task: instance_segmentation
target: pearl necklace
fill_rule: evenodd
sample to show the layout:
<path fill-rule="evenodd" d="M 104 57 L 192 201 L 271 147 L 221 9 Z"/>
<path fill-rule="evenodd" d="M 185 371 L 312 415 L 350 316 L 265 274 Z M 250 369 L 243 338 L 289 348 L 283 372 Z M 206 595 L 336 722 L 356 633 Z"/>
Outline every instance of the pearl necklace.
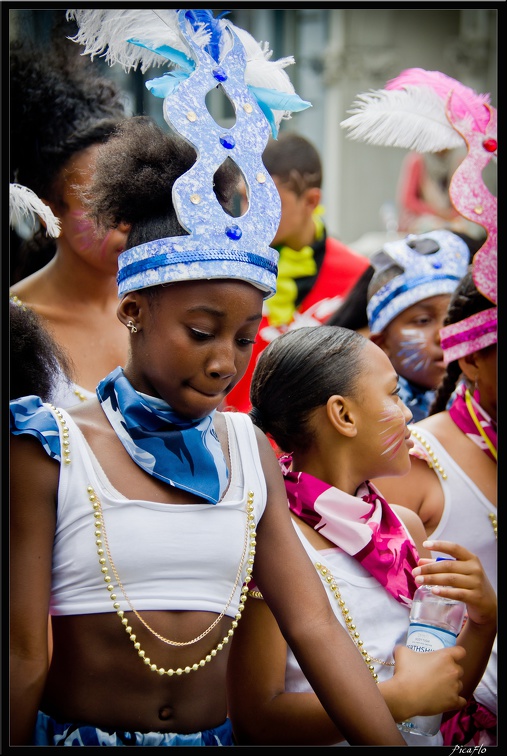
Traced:
<path fill-rule="evenodd" d="M 225 607 L 208 628 L 195 638 L 186 642 L 173 641 L 164 637 L 152 629 L 133 607 L 120 579 L 110 552 L 101 504 L 92 486 L 88 485 L 87 489 L 88 497 L 92 504 L 94 512 L 95 527 L 94 531 L 101 572 L 114 608 L 139 656 L 150 669 L 160 675 L 166 674 L 169 676 L 185 674 L 195 671 L 209 663 L 228 643 L 241 617 L 248 594 L 248 585 L 251 580 L 256 549 L 256 527 L 254 513 L 254 491 L 249 491 L 247 496 L 245 537 L 241 559 L 231 593 Z M 238 610 L 227 633 L 217 645 L 200 661 L 184 668 L 170 669 L 166 670 L 152 662 L 141 647 L 118 602 L 111 579 L 104 554 L 106 553 L 115 578 L 130 608 L 143 625 L 162 642 L 175 646 L 186 646 L 196 643 L 208 634 L 224 616 L 236 590 L 248 551 L 246 573 L 241 590 Z M 62 426 L 62 460 L 65 465 L 71 464 L 69 437 L 69 430 L 62 412 L 53 405 L 49 404 Z"/>
<path fill-rule="evenodd" d="M 488 514 L 488 517 L 492 525 L 495 536 L 496 541 L 497 539 L 497 517 L 496 513 L 492 512 Z"/>
<path fill-rule="evenodd" d="M 426 460 L 428 465 L 431 469 L 436 469 L 441 475 L 444 480 L 447 480 L 447 475 L 444 469 L 440 464 L 436 455 L 433 451 L 430 445 L 421 435 L 418 431 L 411 427 L 411 433 L 420 443 L 424 447 L 427 452 L 429 456 L 431 461 Z"/>
<path fill-rule="evenodd" d="M 137 652 L 139 656 L 150 669 L 160 675 L 166 674 L 169 676 L 187 674 L 204 666 L 229 642 L 242 615 L 248 592 L 248 585 L 250 581 L 253 568 L 256 540 L 256 530 L 253 505 L 254 495 L 253 491 L 248 492 L 246 512 L 247 518 L 243 550 L 234 585 L 226 605 L 222 611 L 206 630 L 190 641 L 182 642 L 173 641 L 164 637 L 151 628 L 132 605 L 121 581 L 110 552 L 101 504 L 91 484 L 86 489 L 94 511 L 96 547 L 99 558 L 99 563 L 110 599 L 114 602 L 113 606 Z M 149 631 L 164 643 L 174 646 L 186 646 L 196 643 L 208 634 L 224 616 L 231 602 L 239 582 L 248 549 L 248 554 L 246 574 L 241 590 L 240 603 L 236 614 L 226 635 L 207 655 L 198 662 L 184 668 L 170 669 L 166 670 L 152 662 L 140 645 L 118 601 L 106 561 L 105 554 L 117 583 L 128 605 L 134 614 Z"/>
<path fill-rule="evenodd" d="M 443 468 L 440 464 L 437 457 L 429 443 L 425 440 L 419 432 L 413 428 L 411 428 L 411 434 L 420 442 L 427 452 L 431 460 L 432 461 L 426 460 L 428 465 L 432 469 L 436 469 L 442 476 L 443 480 L 447 480 L 447 475 Z M 487 514 L 492 525 L 496 541 L 497 539 L 497 513 L 492 512 Z"/>
<path fill-rule="evenodd" d="M 363 646 L 363 642 L 346 605 L 342 597 L 335 579 L 327 567 L 320 562 L 316 562 L 314 566 L 324 582 L 337 601 L 344 619 L 346 628 L 349 634 L 362 656 L 370 672 L 376 683 L 379 683 L 378 675 L 375 671 L 374 665 L 370 662 L 375 662 L 382 665 L 394 667 L 396 663 L 381 660 L 371 656 Z"/>

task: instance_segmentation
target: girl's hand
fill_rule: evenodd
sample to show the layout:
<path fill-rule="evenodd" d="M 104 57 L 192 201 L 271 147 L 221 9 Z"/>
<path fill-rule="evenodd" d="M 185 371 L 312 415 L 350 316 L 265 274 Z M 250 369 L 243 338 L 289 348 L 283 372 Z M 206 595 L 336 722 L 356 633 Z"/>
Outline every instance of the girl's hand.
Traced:
<path fill-rule="evenodd" d="M 433 592 L 444 597 L 462 601 L 467 604 L 468 616 L 469 620 L 477 625 L 486 625 L 496 622 L 497 602 L 495 591 L 485 573 L 479 558 L 462 546 L 452 542 L 426 540 L 423 545 L 431 551 L 448 554 L 453 558 L 440 561 L 422 558 L 412 573 L 418 585 L 424 584 L 434 586 Z"/>
<path fill-rule="evenodd" d="M 415 716 L 429 716 L 452 710 L 461 709 L 467 700 L 461 696 L 463 669 L 460 662 L 465 658 L 466 652 L 462 646 L 455 646 L 425 653 L 416 652 L 404 646 L 396 646 L 394 650 L 395 669 L 392 683 L 396 685 L 396 719 L 400 721 Z"/>

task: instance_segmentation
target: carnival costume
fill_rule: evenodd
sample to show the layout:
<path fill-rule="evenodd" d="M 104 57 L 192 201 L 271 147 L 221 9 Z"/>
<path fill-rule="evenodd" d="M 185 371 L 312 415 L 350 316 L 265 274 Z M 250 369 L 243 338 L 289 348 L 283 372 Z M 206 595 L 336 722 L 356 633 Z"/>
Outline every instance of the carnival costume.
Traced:
<path fill-rule="evenodd" d="M 375 270 L 374 275 L 382 275 L 382 271 L 398 265 L 401 271 L 379 288 L 370 298 L 367 305 L 368 326 L 372 334 L 380 333 L 399 315 L 410 307 L 428 298 L 442 294 L 452 294 L 460 280 L 466 272 L 470 257 L 469 247 L 460 237 L 448 230 L 440 229 L 417 235 L 411 234 L 403 239 L 385 243 L 381 250 L 371 257 L 371 263 Z M 411 411 L 414 423 L 426 417 L 435 393 L 434 389 L 426 389 L 399 375 L 400 397 Z M 424 369 L 425 362 L 420 353 L 417 344 L 408 340 L 400 344 L 399 359 L 413 372 Z M 424 244 L 432 246 L 426 252 Z"/>
<path fill-rule="evenodd" d="M 76 422 L 63 410 L 31 396 L 11 402 L 12 433 L 35 435 L 49 455 L 60 463 L 56 529 L 52 572 L 51 615 L 115 612 L 134 645 L 133 664 L 145 663 L 154 674 L 173 676 L 199 673 L 229 643 L 244 606 L 254 562 L 256 527 L 266 504 L 266 485 L 253 425 L 246 415 L 229 413 L 225 417 L 230 453 L 229 470 L 214 427 L 214 413 L 194 421 L 180 416 L 163 400 L 137 392 L 119 367 L 98 384 L 97 397 L 108 420 L 130 457 L 150 475 L 196 496 L 196 503 L 183 505 L 127 499 L 111 485 Z M 262 291 L 264 299 L 274 294 L 276 283 L 278 252 L 268 246 L 279 223 L 281 199 L 261 160 L 270 133 L 276 136 L 281 119 L 310 105 L 296 95 L 284 68 L 294 61 L 291 57 L 272 62 L 266 42 L 262 48 L 248 33 L 208 10 L 142 10 L 68 10 L 66 18 L 76 20 L 79 30 L 74 38 L 91 56 L 104 54 L 108 63 L 120 63 L 124 69 L 169 64 L 174 69 L 146 84 L 153 94 L 164 99 L 164 119 L 197 150 L 197 162 L 173 184 L 172 202 L 186 235 L 157 239 L 125 250 L 119 257 L 118 295 L 170 282 L 221 279 L 246 281 Z M 213 730 L 194 734 L 110 732 L 77 723 L 59 723 L 40 711 L 34 737 L 38 745 L 233 745 L 229 719 Z M 232 620 L 222 642 L 189 667 L 165 670 L 146 656 L 124 614 L 130 610 L 157 638 L 172 645 L 191 645 L 207 635 L 225 615 Z M 211 611 L 218 616 L 199 637 L 185 642 L 168 641 L 153 631 L 137 610 Z M 247 185 L 250 207 L 243 216 L 234 219 L 223 210 L 213 190 L 215 172 L 228 157 L 238 165 Z M 230 129 L 217 125 L 206 108 L 206 93 L 218 86 L 234 105 L 237 120 Z"/>
<path fill-rule="evenodd" d="M 373 484 L 365 481 L 352 496 L 306 473 L 291 471 L 291 457 L 285 454 L 280 460 L 291 511 L 335 545 L 319 551 L 310 543 L 296 523 L 294 527 L 305 549 L 326 586 L 330 603 L 337 618 L 350 634 L 377 682 L 391 679 L 394 670 L 393 651 L 394 647 L 405 642 L 411 602 L 416 586 L 412 573 L 418 558 L 416 549 L 404 525 Z M 291 650 L 287 648 L 285 688 L 287 692 L 313 692 Z M 402 733 L 408 745 L 442 745 L 441 734 L 423 740 L 410 733 Z M 343 741 L 335 745 L 349 745 Z"/>
<path fill-rule="evenodd" d="M 94 532 L 96 514 L 93 502 L 100 501 L 100 509 L 114 561 L 133 605 L 138 610 L 195 610 L 221 612 L 226 604 L 225 615 L 235 617 L 240 602 L 241 586 L 246 576 L 247 560 L 242 556 L 247 519 L 257 524 L 265 507 L 266 487 L 252 423 L 244 413 L 228 413 L 226 417 L 231 461 L 230 480 L 220 500 L 213 504 L 206 500 L 183 505 L 131 500 L 118 492 L 107 478 L 81 431 L 69 414 L 32 396 L 10 402 L 14 434 L 31 434 L 38 439 L 49 456 L 60 463 L 57 517 L 52 573 L 52 590 L 50 610 L 51 615 L 85 614 L 116 611 L 101 577 Z M 179 449 L 189 455 L 193 442 L 187 435 L 189 429 L 173 430 Z M 207 476 L 188 464 L 188 477 L 194 472 L 195 488 L 208 485 Z M 141 394 L 143 404 L 159 407 L 162 401 Z M 189 490 L 186 478 L 173 482 L 178 488 Z M 241 578 L 229 598 L 241 560 Z M 252 500 L 252 518 L 246 516 L 247 500 Z M 196 552 L 203 556 L 202 560 L 195 560 Z"/>
<path fill-rule="evenodd" d="M 483 180 L 483 170 L 497 155 L 497 110 L 491 106 L 489 94 L 481 94 L 440 72 L 414 68 L 403 71 L 382 89 L 359 95 L 349 117 L 340 125 L 348 130 L 351 138 L 388 146 L 396 146 L 424 153 L 466 146 L 467 153 L 451 177 L 449 192 L 452 205 L 466 220 L 483 226 L 487 239 L 473 257 L 472 276 L 477 289 L 494 306 L 440 329 L 440 338 L 445 365 L 497 343 L 497 201 Z M 411 428 L 416 445 L 410 453 L 423 457 L 439 476 L 445 497 L 444 514 L 433 535 L 440 537 L 445 533 L 478 555 L 495 590 L 497 585 L 496 562 L 497 509 L 482 494 L 464 472 L 425 428 Z M 471 701 L 458 713 L 443 716 L 444 745 L 496 745 L 496 639 L 487 670 Z M 497 460 L 496 425 L 480 405 L 480 396 L 461 383 L 452 398 L 449 414 L 455 424 L 492 459 Z"/>

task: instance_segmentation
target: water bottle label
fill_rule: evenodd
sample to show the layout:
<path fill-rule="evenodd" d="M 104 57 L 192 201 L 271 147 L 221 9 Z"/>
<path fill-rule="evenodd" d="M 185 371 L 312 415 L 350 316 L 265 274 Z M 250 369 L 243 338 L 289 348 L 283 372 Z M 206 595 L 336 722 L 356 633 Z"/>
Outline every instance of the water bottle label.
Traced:
<path fill-rule="evenodd" d="M 428 652 L 455 645 L 457 636 L 453 633 L 444 629 L 420 623 L 411 623 L 408 630 L 407 637 L 406 646 L 411 649 L 418 652 Z"/>
<path fill-rule="evenodd" d="M 425 736 L 435 736 L 439 731 L 442 718 L 442 714 L 430 716 L 416 716 L 397 725 L 402 732 L 408 732 L 416 735 Z"/>

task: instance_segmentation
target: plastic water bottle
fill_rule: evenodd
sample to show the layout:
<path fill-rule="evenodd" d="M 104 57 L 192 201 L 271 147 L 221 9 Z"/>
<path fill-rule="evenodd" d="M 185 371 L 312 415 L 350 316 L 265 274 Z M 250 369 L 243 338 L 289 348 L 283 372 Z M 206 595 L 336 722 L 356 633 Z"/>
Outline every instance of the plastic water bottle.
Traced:
<path fill-rule="evenodd" d="M 455 645 L 457 637 L 461 630 L 466 610 L 466 604 L 462 602 L 443 597 L 432 593 L 431 586 L 422 585 L 415 592 L 410 614 L 410 622 L 405 645 L 415 651 L 424 653 Z M 400 730 L 424 736 L 432 736 L 437 734 L 440 728 L 442 714 L 430 716 L 417 716 L 398 724 Z M 441 556 L 437 561 L 446 558 Z"/>

